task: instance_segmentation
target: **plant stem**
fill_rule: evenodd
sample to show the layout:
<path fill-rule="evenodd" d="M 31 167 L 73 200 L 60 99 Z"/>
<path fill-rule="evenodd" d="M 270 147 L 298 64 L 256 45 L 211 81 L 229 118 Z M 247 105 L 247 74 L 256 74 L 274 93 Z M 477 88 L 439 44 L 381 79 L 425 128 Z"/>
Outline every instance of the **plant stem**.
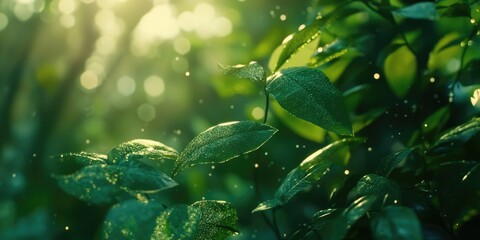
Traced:
<path fill-rule="evenodd" d="M 260 213 L 264 221 L 272 231 L 275 235 L 278 240 L 280 240 L 281 236 L 275 216 L 275 214 L 273 211 L 272 218 L 274 220 L 270 220 L 264 211 L 261 211 Z M 258 202 L 261 202 L 262 200 L 261 194 L 258 174 L 258 170 L 254 162 L 253 173 L 254 190 Z M 265 86 L 264 90 L 265 100 L 265 108 L 263 120 L 263 124 L 267 124 L 269 105 L 269 96 L 268 92 Z M 257 150 L 255 156 L 255 160 L 261 159 L 260 158 L 260 152 L 261 151 Z"/>
<path fill-rule="evenodd" d="M 266 124 L 267 122 L 269 107 L 269 95 L 267 90 L 265 87 L 264 92 L 266 101 L 265 102 L 265 107 L 263 120 L 263 124 Z"/>

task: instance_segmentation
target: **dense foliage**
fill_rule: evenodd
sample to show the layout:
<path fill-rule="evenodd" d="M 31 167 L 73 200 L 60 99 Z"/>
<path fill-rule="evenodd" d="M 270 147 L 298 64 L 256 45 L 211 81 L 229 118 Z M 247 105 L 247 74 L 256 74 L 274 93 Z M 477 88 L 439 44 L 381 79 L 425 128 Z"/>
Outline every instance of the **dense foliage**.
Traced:
<path fill-rule="evenodd" d="M 195 131 L 180 144 L 167 138 L 157 141 L 138 137 L 99 151 L 82 151 L 54 154 L 47 163 L 49 169 L 57 185 L 49 186 L 56 191 L 60 188 L 71 196 L 61 196 L 71 202 L 76 198 L 93 205 L 84 209 L 95 209 L 96 227 L 92 236 L 101 239 L 412 239 L 466 239 L 474 234 L 480 220 L 480 173 L 479 169 L 480 87 L 478 73 L 480 66 L 480 2 L 467 0 L 415 1 L 372 0 L 344 1 L 317 0 L 309 2 L 302 13 L 297 16 L 303 22 L 296 31 L 286 36 L 274 31 L 268 33 L 257 46 L 274 45 L 279 47 L 258 47 L 258 55 L 253 54 L 242 64 L 219 64 L 217 72 L 209 72 L 219 101 L 236 101 L 227 109 L 218 109 L 218 104 L 200 101 L 209 110 L 202 113 L 216 117 L 214 125 L 192 120 Z M 23 231 L 36 220 L 30 217 L 13 224 L 0 225 L 0 236 L 9 239 L 22 238 Z M 238 109 L 249 112 L 234 115 L 236 119 L 220 117 Z M 0 217 L 9 216 L 7 207 L 0 208 Z M 149 119 L 142 112 L 138 107 L 139 118 Z M 60 203 L 71 207 L 75 203 Z"/>

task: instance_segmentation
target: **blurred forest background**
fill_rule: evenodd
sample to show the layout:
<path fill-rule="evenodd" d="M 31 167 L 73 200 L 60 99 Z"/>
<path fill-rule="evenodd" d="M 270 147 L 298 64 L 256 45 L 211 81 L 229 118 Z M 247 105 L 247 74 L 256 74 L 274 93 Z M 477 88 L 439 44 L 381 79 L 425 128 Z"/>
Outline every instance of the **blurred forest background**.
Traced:
<path fill-rule="evenodd" d="M 270 53 L 280 44 L 283 38 L 298 28 L 306 19 L 309 1 L 266 0 L 252 1 L 134 0 L 0 0 L 0 239 L 95 239 L 108 206 L 91 206 L 61 191 L 52 177 L 55 168 L 50 156 L 62 153 L 84 151 L 106 153 L 115 146 L 126 141 L 139 138 L 152 139 L 181 149 L 198 133 L 217 123 L 235 120 L 263 118 L 263 96 L 251 83 L 227 81 L 219 74 L 218 63 L 227 64 L 245 63 L 254 59 L 266 65 Z M 170 201 L 188 203 L 205 198 L 228 200 L 234 202 L 240 213 L 251 211 L 256 204 L 251 187 L 251 163 L 236 162 L 221 168 L 200 168 L 182 176 L 190 183 L 167 193 L 175 196 Z M 292 146 L 302 143 L 292 138 L 284 138 L 285 144 Z M 242 218 L 243 224 L 255 224 L 254 220 Z"/>

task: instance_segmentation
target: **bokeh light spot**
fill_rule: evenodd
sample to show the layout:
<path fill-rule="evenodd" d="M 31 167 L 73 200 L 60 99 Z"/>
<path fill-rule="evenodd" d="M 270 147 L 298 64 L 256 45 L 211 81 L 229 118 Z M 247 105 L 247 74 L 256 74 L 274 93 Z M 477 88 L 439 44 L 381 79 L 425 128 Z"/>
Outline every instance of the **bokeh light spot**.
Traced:
<path fill-rule="evenodd" d="M 182 55 L 183 55 L 189 52 L 191 48 L 191 44 L 189 40 L 188 39 L 183 37 L 180 37 L 176 39 L 175 40 L 173 44 L 174 44 L 174 48 L 176 52 Z"/>
<path fill-rule="evenodd" d="M 137 112 L 138 116 L 142 121 L 149 122 L 155 119 L 156 113 L 154 106 L 148 103 L 144 103 L 137 108 Z"/>
<path fill-rule="evenodd" d="M 87 90 L 91 90 L 96 88 L 99 86 L 100 82 L 98 76 L 92 71 L 88 70 L 84 72 L 83 72 L 81 76 L 80 77 L 80 82 L 82 87 Z"/>
<path fill-rule="evenodd" d="M 123 76 L 117 80 L 117 88 L 118 92 L 125 96 L 129 96 L 133 94 L 135 90 L 136 86 L 135 80 L 132 78 L 128 76 Z"/>
<path fill-rule="evenodd" d="M 5 14 L 1 13 L 0 14 L 0 31 L 1 31 L 7 27 L 8 23 L 8 18 Z"/>
<path fill-rule="evenodd" d="M 155 75 L 151 75 L 153 76 L 149 76 L 144 82 L 144 89 L 147 94 L 152 97 L 157 97 L 164 93 L 165 89 L 165 87 L 164 80 L 161 78 Z"/>
<path fill-rule="evenodd" d="M 264 109 L 260 107 L 256 107 L 252 110 L 251 114 L 254 119 L 259 120 L 263 118 L 264 114 Z"/>

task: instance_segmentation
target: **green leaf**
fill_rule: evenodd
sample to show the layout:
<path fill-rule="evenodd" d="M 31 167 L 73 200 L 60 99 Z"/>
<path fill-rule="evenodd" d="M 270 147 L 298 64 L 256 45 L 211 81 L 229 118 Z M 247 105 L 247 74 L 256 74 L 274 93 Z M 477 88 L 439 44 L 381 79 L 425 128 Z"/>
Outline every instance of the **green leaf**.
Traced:
<path fill-rule="evenodd" d="M 420 2 L 413 4 L 403 8 L 392 11 L 393 14 L 399 15 L 407 18 L 416 19 L 429 20 L 433 20 L 437 19 L 436 7 L 435 3 L 431 2 Z"/>
<path fill-rule="evenodd" d="M 450 111 L 448 106 L 446 106 L 439 109 L 432 114 L 428 117 L 426 118 L 422 124 L 423 127 L 422 132 L 424 134 L 430 133 L 438 129 L 442 129 L 447 122 L 450 116 Z"/>
<path fill-rule="evenodd" d="M 405 46 L 401 46 L 395 51 L 390 54 L 385 60 L 384 65 L 385 76 L 390 87 L 397 97 L 401 98 L 405 96 L 414 82 L 416 77 L 417 66 L 416 62 L 417 62 L 415 55 Z"/>
<path fill-rule="evenodd" d="M 96 204 L 110 203 L 120 198 L 120 197 L 126 193 L 113 184 L 112 181 L 116 176 L 104 170 L 108 166 L 105 164 L 99 164 L 87 166 L 76 172 L 68 175 L 60 176 L 56 177 L 59 186 L 66 192 L 82 200 Z"/>
<path fill-rule="evenodd" d="M 318 19 L 298 32 L 292 35 L 289 35 L 284 41 L 284 48 L 279 57 L 274 69 L 276 71 L 294 54 L 301 48 L 302 48 L 309 43 L 318 37 L 320 34 L 321 25 L 319 19 Z"/>
<path fill-rule="evenodd" d="M 344 104 L 341 92 L 332 84 L 324 73 L 319 70 L 302 67 L 295 67 L 282 70 L 269 78 L 267 88 L 268 92 L 274 97 L 283 108 L 298 117 L 313 123 L 328 130 L 344 135 L 352 135 L 352 127 L 350 121 L 349 116 Z"/>
<path fill-rule="evenodd" d="M 83 152 L 81 152 L 77 153 L 69 153 L 60 155 L 61 161 L 69 161 L 73 160 L 83 166 L 85 166 L 97 164 L 103 164 L 107 161 L 107 156 L 102 154 Z"/>
<path fill-rule="evenodd" d="M 386 204 L 390 205 L 393 204 L 397 204 L 401 202 L 401 192 L 400 188 L 397 183 L 392 180 L 388 179 L 384 177 L 373 174 L 369 174 L 364 176 L 359 180 L 357 184 L 349 193 L 347 199 L 350 201 L 354 201 L 362 197 L 367 196 L 375 196 L 382 201 L 377 203 L 375 208 L 382 208 Z"/>
<path fill-rule="evenodd" d="M 176 150 L 163 144 L 159 142 L 154 141 L 145 139 L 136 139 L 131 141 L 125 142 L 114 148 L 108 153 L 108 159 L 110 163 L 116 164 L 121 162 L 126 161 L 134 160 L 142 162 L 153 167 L 157 167 L 162 164 L 163 160 L 174 160 L 179 156 Z"/>
<path fill-rule="evenodd" d="M 480 192 L 480 164 L 475 161 L 454 161 L 441 164 L 435 172 L 431 186 L 438 197 L 440 208 L 447 218 L 455 231 L 459 230 L 463 224 L 469 221 L 480 213 L 480 198 L 478 193 Z"/>
<path fill-rule="evenodd" d="M 377 166 L 377 170 L 375 172 L 378 176 L 388 177 L 393 170 L 400 162 L 404 160 L 410 155 L 413 150 L 412 148 L 407 148 L 394 153 L 387 156 L 383 159 L 381 161 Z"/>
<path fill-rule="evenodd" d="M 338 209 L 329 209 L 320 211 L 314 215 L 314 221 L 313 225 L 315 230 L 321 237 L 321 239 L 328 240 L 340 240 L 344 239 L 348 232 L 357 221 L 368 212 L 377 201 L 378 203 L 378 198 L 375 196 L 364 196 L 351 203 L 347 208 L 342 210 Z"/>
<path fill-rule="evenodd" d="M 149 239 L 153 233 L 157 216 L 161 214 L 165 208 L 161 203 L 153 201 L 142 202 L 137 200 L 128 200 L 115 205 L 108 212 L 102 228 L 102 235 L 103 239 L 116 239 L 120 240 L 141 239 Z"/>
<path fill-rule="evenodd" d="M 237 122 L 231 122 L 220 124 L 210 128 L 196 136 L 187 146 L 176 161 L 172 175 L 174 176 L 184 169 L 195 165 L 202 164 L 223 163 L 240 155 L 246 153 L 253 151 L 259 148 L 275 134 L 277 130 L 267 125 L 252 121 L 239 121 Z"/>
<path fill-rule="evenodd" d="M 320 179 L 328 170 L 333 161 L 344 160 L 345 156 L 342 151 L 348 150 L 348 147 L 355 143 L 363 141 L 363 139 L 355 138 L 346 138 L 333 143 L 315 152 L 308 157 L 296 168 L 289 173 L 283 181 L 280 187 L 276 190 L 275 198 L 259 204 L 252 212 L 262 211 L 284 205 L 294 196 Z"/>
<path fill-rule="evenodd" d="M 277 101 L 272 101 L 271 104 L 272 109 L 274 112 L 276 117 L 291 130 L 300 136 L 306 139 L 316 142 L 320 143 L 324 141 L 326 133 L 326 130 L 312 123 L 297 117 L 291 114 L 280 106 Z"/>
<path fill-rule="evenodd" d="M 468 17 L 470 20 L 471 16 L 471 9 L 469 5 L 465 2 L 458 2 L 446 7 L 438 7 L 445 9 L 441 14 L 442 17 Z"/>
<path fill-rule="evenodd" d="M 456 145 L 460 145 L 466 142 L 477 134 L 480 130 L 480 118 L 475 118 L 465 123 L 445 132 L 434 144 L 429 150 L 429 154 L 433 155 L 445 153 L 449 151 L 453 147 Z"/>
<path fill-rule="evenodd" d="M 254 61 L 252 61 L 247 65 L 243 65 L 241 64 L 233 66 L 224 66 L 220 64 L 219 63 L 220 70 L 222 74 L 233 77 L 243 79 L 247 79 L 251 80 L 255 82 L 261 82 L 265 81 L 265 72 L 263 68 L 258 62 Z"/>
<path fill-rule="evenodd" d="M 342 39 L 336 39 L 336 40 L 321 47 L 319 47 L 314 55 L 315 59 L 316 59 L 315 66 L 320 66 L 326 63 L 328 63 L 346 54 L 350 45 L 349 43 Z"/>
<path fill-rule="evenodd" d="M 173 240 L 221 240 L 225 239 L 237 233 L 236 226 L 238 218 L 235 210 L 231 204 L 223 201 L 216 201 L 207 200 L 194 203 L 190 206 L 184 205 L 177 205 L 164 211 L 156 220 L 156 225 L 152 239 Z"/>
<path fill-rule="evenodd" d="M 133 164 L 129 164 L 128 166 L 106 166 L 106 172 L 112 174 L 109 176 L 115 176 L 115 181 L 112 177 L 112 183 L 129 192 L 136 193 L 154 193 L 170 188 L 174 187 L 178 185 L 174 180 L 164 173 L 156 170 L 141 163 L 137 163 Z"/>
<path fill-rule="evenodd" d="M 379 214 L 375 216 L 371 222 L 371 227 L 374 238 L 380 240 L 386 239 L 405 240 L 419 240 L 423 239 L 422 231 L 420 223 L 415 213 L 412 209 L 406 207 L 398 206 L 388 206 L 383 208 Z"/>

